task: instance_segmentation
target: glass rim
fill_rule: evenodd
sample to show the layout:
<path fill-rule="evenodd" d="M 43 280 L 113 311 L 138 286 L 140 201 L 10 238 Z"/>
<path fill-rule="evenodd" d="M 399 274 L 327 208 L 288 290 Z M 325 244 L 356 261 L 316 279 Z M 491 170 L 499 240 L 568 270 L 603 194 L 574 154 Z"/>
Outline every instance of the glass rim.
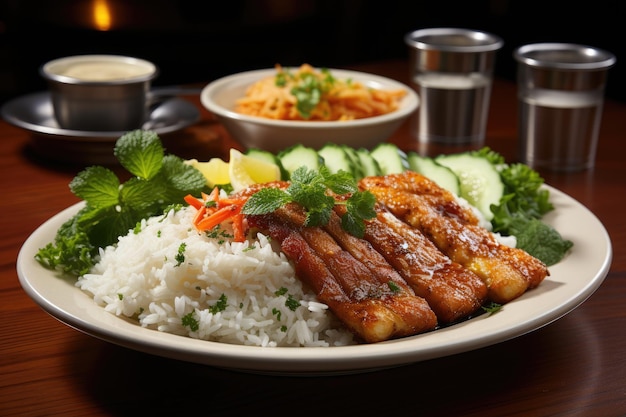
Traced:
<path fill-rule="evenodd" d="M 614 54 L 606 50 L 586 45 L 571 43 L 536 43 L 523 45 L 514 50 L 513 56 L 519 63 L 538 68 L 547 68 L 567 70 L 602 70 L 607 69 L 615 64 L 616 58 Z"/>
<path fill-rule="evenodd" d="M 406 44 L 411 47 L 422 50 L 433 50 L 447 52 L 476 53 L 495 51 L 501 48 L 504 42 L 499 36 L 486 32 L 478 30 L 464 28 L 443 27 L 439 28 L 428 28 L 415 30 L 406 34 L 404 38 Z M 461 38 L 463 42 L 457 42 Z"/>

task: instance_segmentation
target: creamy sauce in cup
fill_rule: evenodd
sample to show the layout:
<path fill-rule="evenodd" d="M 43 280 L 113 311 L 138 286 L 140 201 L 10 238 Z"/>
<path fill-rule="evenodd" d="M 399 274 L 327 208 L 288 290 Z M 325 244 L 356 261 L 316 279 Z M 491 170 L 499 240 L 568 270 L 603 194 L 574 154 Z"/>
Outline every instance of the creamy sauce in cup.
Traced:
<path fill-rule="evenodd" d="M 148 61 L 128 57 L 105 55 L 87 55 L 62 58 L 47 63 L 43 68 L 43 72 L 44 76 L 54 79 L 58 77 L 65 78 L 64 82 L 72 82 L 66 79 L 70 78 L 79 82 L 125 82 L 132 80 L 146 78 L 150 78 L 155 75 L 157 70 L 155 66 Z"/>
<path fill-rule="evenodd" d="M 150 74 L 154 69 L 144 66 L 131 64 L 120 62 L 79 62 L 69 66 L 63 71 L 59 72 L 59 75 L 90 81 L 109 81 L 129 79 Z"/>

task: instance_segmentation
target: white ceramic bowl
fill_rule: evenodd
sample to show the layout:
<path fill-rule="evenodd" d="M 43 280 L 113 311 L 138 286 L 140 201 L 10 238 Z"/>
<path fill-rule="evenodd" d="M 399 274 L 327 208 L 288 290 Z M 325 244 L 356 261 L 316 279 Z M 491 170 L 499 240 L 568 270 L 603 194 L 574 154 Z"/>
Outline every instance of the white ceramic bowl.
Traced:
<path fill-rule="evenodd" d="M 405 89 L 407 93 L 397 110 L 384 115 L 348 121 L 297 121 L 275 120 L 238 114 L 234 110 L 236 100 L 244 96 L 247 88 L 259 80 L 275 74 L 274 68 L 244 72 L 217 79 L 203 88 L 200 98 L 203 106 L 215 115 L 234 138 L 247 148 L 257 148 L 276 152 L 298 143 L 317 149 L 329 142 L 346 145 L 357 148 L 362 147 L 370 149 L 378 143 L 387 140 L 418 107 L 419 99 L 416 93 L 406 85 L 391 79 L 367 73 L 335 69 L 329 69 L 334 78 L 349 79 L 360 82 L 366 86 L 378 89 Z"/>

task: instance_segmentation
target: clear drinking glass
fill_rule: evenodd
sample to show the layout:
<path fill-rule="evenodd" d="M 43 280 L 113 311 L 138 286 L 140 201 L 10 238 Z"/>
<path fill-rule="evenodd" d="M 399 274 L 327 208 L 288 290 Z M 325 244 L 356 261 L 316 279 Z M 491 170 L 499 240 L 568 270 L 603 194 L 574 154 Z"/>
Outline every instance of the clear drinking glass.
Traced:
<path fill-rule="evenodd" d="M 519 159 L 534 168 L 556 171 L 579 171 L 594 167 L 608 69 L 616 62 L 613 53 L 589 46 L 566 43 L 537 43 L 521 46 L 514 51 L 514 57 L 518 63 L 517 75 L 519 111 Z"/>
<path fill-rule="evenodd" d="M 430 28 L 413 31 L 405 35 L 405 43 L 409 46 L 410 58 L 410 82 L 420 96 L 420 106 L 413 123 L 413 132 L 427 154 L 427 144 L 452 145 L 467 145 L 471 148 L 479 148 L 484 144 L 496 51 L 502 47 L 503 42 L 500 37 L 481 31 L 459 28 Z"/>

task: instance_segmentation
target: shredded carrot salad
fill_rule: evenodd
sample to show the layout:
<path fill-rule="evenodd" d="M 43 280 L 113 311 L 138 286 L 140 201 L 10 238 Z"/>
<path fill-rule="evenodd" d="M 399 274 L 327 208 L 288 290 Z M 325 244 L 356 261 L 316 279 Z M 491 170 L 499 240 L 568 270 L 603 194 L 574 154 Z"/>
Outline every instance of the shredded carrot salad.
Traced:
<path fill-rule="evenodd" d="M 242 242 L 246 239 L 245 234 L 244 216 L 241 211 L 248 197 L 226 198 L 221 198 L 218 187 L 215 187 L 210 194 L 202 193 L 200 199 L 190 194 L 184 198 L 189 205 L 197 209 L 193 222 L 197 230 L 202 231 L 211 231 L 217 226 L 227 221 L 231 221 L 235 242 Z"/>
<path fill-rule="evenodd" d="M 389 113 L 397 109 L 401 100 L 407 93 L 404 89 L 386 90 L 369 88 L 356 80 L 335 78 L 329 70 L 325 69 L 318 71 L 308 64 L 304 64 L 293 72 L 276 64 L 276 74 L 252 84 L 247 90 L 245 96 L 237 101 L 235 111 L 247 115 L 279 120 L 335 121 L 336 120 L 352 120 L 376 116 Z"/>

